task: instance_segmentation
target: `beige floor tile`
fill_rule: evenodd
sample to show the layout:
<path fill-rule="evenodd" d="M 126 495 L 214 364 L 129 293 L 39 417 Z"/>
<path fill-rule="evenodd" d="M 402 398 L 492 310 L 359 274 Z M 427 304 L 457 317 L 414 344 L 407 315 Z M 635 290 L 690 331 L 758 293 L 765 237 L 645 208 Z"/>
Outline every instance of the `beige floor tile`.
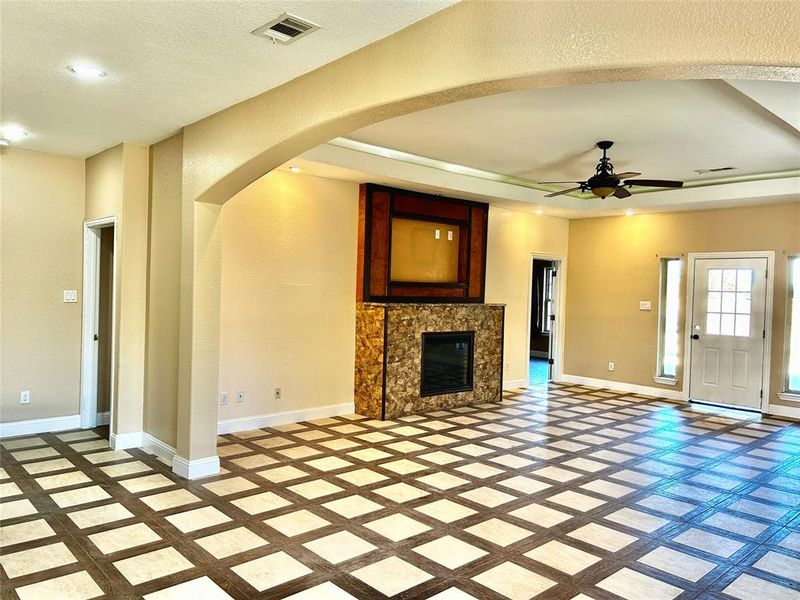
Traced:
<path fill-rule="evenodd" d="M 112 563 L 131 584 L 135 585 L 193 568 L 193 564 L 174 548 L 169 547 L 117 561 Z"/>
<path fill-rule="evenodd" d="M 22 465 L 23 469 L 29 474 L 34 475 L 60 470 L 68 469 L 74 469 L 75 465 L 66 458 L 58 458 L 56 459 L 29 463 Z"/>
<path fill-rule="evenodd" d="M 40 477 L 35 479 L 36 483 L 44 490 L 56 489 L 81 484 L 89 483 L 92 480 L 82 472 L 77 471 Z"/>
<path fill-rule="evenodd" d="M 242 477 L 233 477 L 203 484 L 204 488 L 219 496 L 225 496 L 234 494 L 253 489 L 258 487 L 256 484 Z"/>
<path fill-rule="evenodd" d="M 119 450 L 110 450 L 102 452 L 97 452 L 84 455 L 84 458 L 93 464 L 100 464 L 132 458 L 132 457 L 128 452 Z M 90 442 L 94 444 L 95 442 Z"/>
<path fill-rule="evenodd" d="M 152 509 L 157 512 L 190 504 L 200 501 L 200 498 L 185 489 L 179 489 L 170 491 L 157 493 L 139 498 L 144 503 Z"/>
<path fill-rule="evenodd" d="M 55 535 L 55 533 L 48 523 L 43 519 L 37 519 L 37 520 L 25 522 L 13 525 L 3 526 L 0 527 L 0 548 L 4 548 L 13 545 L 49 537 Z"/>
<path fill-rule="evenodd" d="M 339 478 L 353 485 L 360 486 L 364 486 L 386 480 L 389 477 L 370 469 L 362 468 L 342 473 L 335 475 Z"/>
<path fill-rule="evenodd" d="M 395 461 L 385 462 L 380 464 L 381 468 L 386 469 L 401 475 L 411 474 L 431 468 L 430 467 L 417 462 L 406 459 L 401 459 Z"/>
<path fill-rule="evenodd" d="M 208 577 L 204 576 L 145 595 L 143 600 L 185 600 L 189 599 L 204 600 L 232 600 L 234 599 Z"/>
<path fill-rule="evenodd" d="M 448 473 L 441 472 L 437 472 L 431 474 L 419 477 L 415 480 L 421 483 L 434 487 L 440 490 L 447 490 L 468 484 L 471 482 L 469 480 L 452 475 Z"/>
<path fill-rule="evenodd" d="M 754 567 L 761 570 L 796 582 L 800 582 L 800 559 L 776 552 L 770 551 L 753 564 Z"/>
<path fill-rule="evenodd" d="M 355 495 L 322 504 L 327 509 L 333 511 L 349 519 L 354 518 L 372 512 L 383 509 L 383 505 L 377 503 L 361 496 Z"/>
<path fill-rule="evenodd" d="M 309 476 L 309 473 L 288 465 L 258 472 L 258 475 L 274 483 L 280 483 Z"/>
<path fill-rule="evenodd" d="M 793 532 L 784 538 L 778 545 L 779 546 L 800 553 L 800 533 Z"/>
<path fill-rule="evenodd" d="M 553 540 L 535 548 L 525 554 L 525 556 L 531 559 L 573 576 L 592 565 L 600 561 L 601 558 L 558 541 Z"/>
<path fill-rule="evenodd" d="M 758 598 L 773 600 L 800 600 L 800 591 L 795 590 L 746 574 L 742 574 L 723 590 L 724 593 L 740 600 L 751 600 Z"/>
<path fill-rule="evenodd" d="M 264 492 L 230 501 L 232 504 L 251 515 L 258 514 L 288 506 L 292 503 L 272 492 Z"/>
<path fill-rule="evenodd" d="M 87 487 L 50 494 L 50 498 L 61 508 L 66 508 L 74 506 L 103 500 L 111 497 L 104 489 L 96 485 Z"/>
<path fill-rule="evenodd" d="M 307 548 L 329 562 L 337 564 L 372 551 L 378 548 L 370 543 L 347 531 L 342 531 L 302 544 Z"/>
<path fill-rule="evenodd" d="M 464 457 L 459 456 L 440 450 L 417 456 L 416 458 L 430 462 L 439 465 L 445 465 L 464 460 Z"/>
<path fill-rule="evenodd" d="M 120 481 L 118 483 L 131 493 L 136 494 L 175 485 L 175 482 L 161 474 L 153 474 Z"/>
<path fill-rule="evenodd" d="M 240 444 L 227 444 L 218 447 L 218 455 L 223 458 L 228 458 L 239 455 L 252 452 L 252 450 Z"/>
<path fill-rule="evenodd" d="M 357 578 L 376 590 L 388 596 L 393 596 L 410 589 L 433 578 L 430 574 L 399 558 L 393 556 L 367 566 L 352 572 L 351 575 Z"/>
<path fill-rule="evenodd" d="M 689 503 L 658 495 L 652 495 L 636 502 L 638 505 L 660 512 L 674 516 L 680 517 L 696 509 L 697 506 Z"/>
<path fill-rule="evenodd" d="M 474 596 L 469 594 L 455 587 L 452 587 L 430 597 L 429 600 L 479 600 Z"/>
<path fill-rule="evenodd" d="M 103 596 L 103 591 L 86 571 L 79 572 L 70 574 L 21 587 L 15 590 L 21 600 L 47 600 L 51 599 L 66 600 L 87 600 Z"/>
<path fill-rule="evenodd" d="M 149 471 L 153 471 L 150 467 L 140 461 L 137 460 L 128 462 L 100 467 L 100 469 L 110 477 L 115 478 Z"/>
<path fill-rule="evenodd" d="M 627 600 L 672 600 L 682 593 L 682 589 L 632 570 L 628 568 L 623 568 L 597 584 L 598 587 Z"/>
<path fill-rule="evenodd" d="M 465 506 L 447 499 L 443 499 L 417 507 L 416 506 L 415 510 L 445 523 L 451 523 L 471 515 L 476 514 L 477 511 Z"/>
<path fill-rule="evenodd" d="M 109 446 L 109 441 L 105 439 L 94 439 L 94 440 L 77 443 L 73 443 L 69 444 L 76 452 L 88 452 L 101 449 L 108 448 Z"/>
<path fill-rule="evenodd" d="M 548 466 L 531 471 L 531 474 L 551 480 L 560 482 L 561 483 L 565 483 L 578 478 L 584 476 L 585 474 L 575 472 L 553 466 Z"/>
<path fill-rule="evenodd" d="M 445 536 L 413 548 L 413 551 L 449 569 L 455 569 L 489 554 L 487 552 L 450 535 Z"/>
<path fill-rule="evenodd" d="M 555 585 L 554 581 L 539 575 L 510 562 L 504 562 L 497 566 L 473 577 L 474 581 L 512 600 L 530 600 Z"/>
<path fill-rule="evenodd" d="M 537 493 L 548 488 L 552 487 L 551 485 L 529 477 L 519 475 L 513 477 L 495 482 L 495 484 L 504 487 L 518 491 L 528 495 Z"/>
<path fill-rule="evenodd" d="M 698 529 L 692 528 L 673 538 L 675 542 L 725 558 L 729 557 L 742 548 L 744 544 L 735 540 Z"/>
<path fill-rule="evenodd" d="M 554 503 L 583 512 L 587 512 L 604 505 L 606 502 L 602 500 L 583 494 L 569 490 L 545 498 L 548 501 Z"/>
<path fill-rule="evenodd" d="M 240 564 L 231 568 L 231 570 L 253 587 L 260 592 L 311 573 L 310 569 L 284 552 L 283 551 Z"/>
<path fill-rule="evenodd" d="M 626 507 L 605 516 L 604 518 L 610 521 L 647 533 L 652 533 L 659 529 L 673 523 L 669 520 L 632 509 Z"/>
<path fill-rule="evenodd" d="M 553 527 L 572 518 L 570 514 L 532 502 L 532 503 L 512 511 L 508 514 L 538 526 L 548 528 Z"/>
<path fill-rule="evenodd" d="M 581 489 L 593 492 L 600 495 L 613 498 L 620 498 L 636 491 L 635 489 L 630 487 L 604 480 L 594 480 L 596 481 L 589 482 L 580 486 Z"/>
<path fill-rule="evenodd" d="M 59 452 L 52 448 L 46 447 L 47 448 L 42 448 L 12 452 L 11 454 L 13 458 L 19 462 L 23 462 L 28 461 L 59 456 Z"/>
<path fill-rule="evenodd" d="M 231 521 L 232 519 L 217 509 L 209 506 L 174 514 L 164 518 L 168 521 L 183 533 L 187 533 L 201 529 L 210 527 Z"/>
<path fill-rule="evenodd" d="M 363 526 L 395 542 L 400 541 L 430 530 L 432 528 L 401 513 L 396 513 L 364 524 Z"/>
<path fill-rule="evenodd" d="M 127 508 L 118 503 L 114 503 L 93 508 L 74 511 L 66 515 L 75 523 L 78 528 L 83 529 L 130 518 L 134 516 Z"/>
<path fill-rule="evenodd" d="M 347 453 L 347 455 L 365 462 L 370 462 L 393 456 L 393 455 L 387 452 L 373 448 L 365 448 Z"/>
<path fill-rule="evenodd" d="M 695 583 L 715 568 L 717 564 L 662 546 L 637 559 L 639 562 L 667 573 Z"/>
<path fill-rule="evenodd" d="M 304 509 L 265 520 L 264 523 L 275 529 L 287 537 L 291 537 L 330 525 L 330 522 Z"/>
<path fill-rule="evenodd" d="M 91 430 L 84 430 L 61 434 L 58 434 L 56 437 L 64 442 L 73 442 L 83 440 L 91 439 L 95 439 L 99 437 L 97 433 Z"/>
<path fill-rule="evenodd" d="M 460 493 L 459 496 L 470 501 L 492 508 L 502 505 L 517 499 L 517 497 L 495 489 L 484 486 Z"/>
<path fill-rule="evenodd" d="M 496 518 L 492 518 L 472 526 L 464 530 L 480 539 L 486 540 L 501 547 L 506 547 L 530 536 L 532 532 L 520 527 Z"/>
<path fill-rule="evenodd" d="M 280 449 L 277 452 L 293 460 L 300 460 L 321 454 L 322 454 L 322 451 L 306 446 L 297 446 L 295 447 Z"/>
<path fill-rule="evenodd" d="M 287 597 L 286 600 L 356 600 L 356 598 L 343 590 L 328 580 L 327 582 L 312 587 Z"/>
<path fill-rule="evenodd" d="M 477 478 L 482 479 L 496 476 L 505 473 L 505 470 L 493 466 L 480 463 L 471 463 L 466 465 L 460 466 L 455 468 L 455 471 Z"/>
<path fill-rule="evenodd" d="M 638 538 L 595 523 L 590 523 L 568 533 L 567 535 L 571 537 L 606 550 L 610 552 L 617 552 L 622 549 L 637 541 Z"/>
<path fill-rule="evenodd" d="M 717 512 L 703 521 L 703 524 L 735 533 L 746 537 L 755 538 L 766 530 L 768 526 L 762 523 L 742 518 L 727 513 Z"/>
<path fill-rule="evenodd" d="M 9 498 L 20 495 L 23 493 L 16 483 L 12 482 L 7 482 L 0 484 L 0 498 Z"/>
<path fill-rule="evenodd" d="M 337 493 L 343 491 L 343 488 L 324 480 L 315 480 L 295 485 L 287 487 L 289 490 L 309 500 L 319 498 Z"/>
<path fill-rule="evenodd" d="M 255 454 L 255 455 L 233 459 L 231 462 L 244 469 L 251 469 L 260 468 L 277 463 L 276 459 L 270 457 L 263 454 Z"/>
<path fill-rule="evenodd" d="M 273 449 L 286 446 L 294 443 L 293 441 L 283 437 L 279 436 L 273 436 L 263 439 L 254 440 L 253 443 L 263 448 L 268 449 Z"/>
<path fill-rule="evenodd" d="M 429 495 L 428 492 L 421 489 L 402 482 L 372 490 L 376 493 L 388 499 L 398 503 L 405 503 Z"/>
<path fill-rule="evenodd" d="M 319 445 L 323 446 L 327 448 L 335 451 L 339 451 L 357 447 L 360 447 L 362 444 L 353 440 L 347 439 L 337 438 L 332 439 L 319 442 Z"/>
<path fill-rule="evenodd" d="M 38 437 L 29 437 L 27 438 L 13 439 L 0 442 L 1 446 L 9 451 L 35 447 L 45 445 L 45 441 Z"/>
<path fill-rule="evenodd" d="M 306 464 L 319 471 L 326 472 L 346 468 L 354 465 L 350 462 L 335 456 L 329 456 L 306 461 Z"/>
<path fill-rule="evenodd" d="M 104 554 L 108 555 L 112 553 L 161 540 L 160 536 L 144 523 L 138 523 L 131 525 L 106 531 L 88 536 L 90 541 Z"/>
<path fill-rule="evenodd" d="M 203 537 L 195 540 L 195 542 L 217 559 L 222 559 L 243 552 L 267 545 L 268 542 L 250 530 L 245 527 L 237 527 L 237 528 Z"/>
<path fill-rule="evenodd" d="M 10 579 L 78 562 L 76 558 L 63 542 L 59 542 L 50 545 L 40 546 L 31 549 L 0 555 L 0 564 Z"/>

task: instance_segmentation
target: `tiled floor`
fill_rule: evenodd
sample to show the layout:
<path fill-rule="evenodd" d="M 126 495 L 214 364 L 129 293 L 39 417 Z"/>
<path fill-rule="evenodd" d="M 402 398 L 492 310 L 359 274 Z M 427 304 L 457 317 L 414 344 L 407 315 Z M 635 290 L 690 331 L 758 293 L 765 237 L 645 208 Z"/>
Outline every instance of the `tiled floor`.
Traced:
<path fill-rule="evenodd" d="M 659 400 L 573 386 L 507 393 L 504 402 L 377 423 L 354 415 L 225 436 L 219 446 L 224 475 L 190 484 L 176 478 L 161 461 L 140 451 L 112 452 L 93 430 L 3 441 L 0 487 L 2 598 L 65 600 L 93 597 L 210 600 L 229 598 L 291 598 L 307 600 L 362 598 L 596 599 L 659 600 L 683 599 L 800 600 L 800 427 L 782 421 L 670 404 Z"/>

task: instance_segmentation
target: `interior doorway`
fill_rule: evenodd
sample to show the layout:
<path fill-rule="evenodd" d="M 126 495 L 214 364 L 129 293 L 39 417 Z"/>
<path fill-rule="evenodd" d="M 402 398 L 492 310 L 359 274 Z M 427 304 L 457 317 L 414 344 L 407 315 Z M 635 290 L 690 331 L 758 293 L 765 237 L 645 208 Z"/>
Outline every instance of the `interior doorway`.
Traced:
<path fill-rule="evenodd" d="M 116 244 L 116 230 L 114 217 L 89 221 L 84 224 L 84 254 L 82 358 L 81 411 L 81 427 L 90 428 L 113 423 L 114 357 L 115 353 L 114 334 L 116 264 L 115 256 Z"/>
<path fill-rule="evenodd" d="M 528 348 L 529 359 L 528 380 L 529 386 L 545 386 L 554 379 L 558 333 L 558 273 L 561 260 L 533 255 L 531 265 L 531 291 L 530 296 Z"/>
<path fill-rule="evenodd" d="M 687 319 L 688 395 L 690 400 L 745 409 L 763 411 L 768 397 L 770 331 L 771 327 L 772 289 L 769 275 L 773 258 L 770 253 L 730 253 L 726 254 L 690 255 L 689 310 Z"/>

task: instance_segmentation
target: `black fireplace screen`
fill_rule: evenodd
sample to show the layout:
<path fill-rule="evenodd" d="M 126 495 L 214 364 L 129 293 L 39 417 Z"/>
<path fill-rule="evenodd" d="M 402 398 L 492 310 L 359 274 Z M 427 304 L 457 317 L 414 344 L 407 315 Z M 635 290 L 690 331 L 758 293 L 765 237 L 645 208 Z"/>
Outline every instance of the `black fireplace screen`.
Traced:
<path fill-rule="evenodd" d="M 473 375 L 474 331 L 465 332 L 439 332 L 422 334 L 422 345 L 421 396 L 427 396 L 473 390 Z"/>

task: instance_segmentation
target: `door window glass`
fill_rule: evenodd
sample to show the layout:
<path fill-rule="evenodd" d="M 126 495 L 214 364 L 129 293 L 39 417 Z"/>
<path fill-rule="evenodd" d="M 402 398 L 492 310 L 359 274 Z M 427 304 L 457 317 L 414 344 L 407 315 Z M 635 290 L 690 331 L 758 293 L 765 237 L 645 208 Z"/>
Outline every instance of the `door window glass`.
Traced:
<path fill-rule="evenodd" d="M 753 273 L 751 269 L 708 269 L 708 276 L 706 334 L 717 335 L 750 337 L 751 291 Z"/>

